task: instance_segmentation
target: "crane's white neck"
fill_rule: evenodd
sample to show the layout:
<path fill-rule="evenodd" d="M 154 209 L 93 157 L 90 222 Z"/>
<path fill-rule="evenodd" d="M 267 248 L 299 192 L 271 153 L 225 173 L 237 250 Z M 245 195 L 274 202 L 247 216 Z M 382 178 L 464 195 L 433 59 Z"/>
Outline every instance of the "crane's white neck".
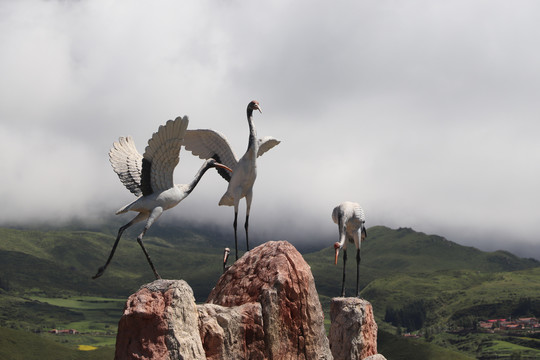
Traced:
<path fill-rule="evenodd" d="M 247 118 L 250 132 L 248 144 L 248 151 L 252 150 L 253 151 L 257 152 L 258 151 L 257 146 L 257 135 L 256 130 L 254 126 L 253 119 L 253 110 L 249 108 L 247 110 Z"/>
<path fill-rule="evenodd" d="M 346 242 L 346 237 L 347 239 L 346 232 L 342 230 L 342 231 L 339 232 L 339 247 L 340 249 L 343 248 Z"/>

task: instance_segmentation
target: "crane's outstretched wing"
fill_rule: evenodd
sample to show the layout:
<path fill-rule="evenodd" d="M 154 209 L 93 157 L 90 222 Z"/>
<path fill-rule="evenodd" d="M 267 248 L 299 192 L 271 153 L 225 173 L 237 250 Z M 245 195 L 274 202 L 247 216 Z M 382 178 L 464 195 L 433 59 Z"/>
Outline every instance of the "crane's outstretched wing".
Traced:
<path fill-rule="evenodd" d="M 153 192 L 166 190 L 174 186 L 173 179 L 174 170 L 179 161 L 179 155 L 189 121 L 187 116 L 182 117 L 178 117 L 174 120 L 169 120 L 166 124 L 159 127 L 157 132 L 153 134 L 145 150 L 142 161 L 141 188 L 143 195 L 147 195 Z"/>
<path fill-rule="evenodd" d="M 213 158 L 220 163 L 225 165 L 234 171 L 235 168 L 238 163 L 238 160 L 225 136 L 218 132 L 208 129 L 198 129 L 196 130 L 187 130 L 185 136 L 184 143 L 185 149 L 202 159 L 208 159 Z M 231 175 L 228 171 L 220 168 L 215 168 L 218 172 L 225 180 L 230 181 Z"/>
<path fill-rule="evenodd" d="M 129 136 L 125 137 L 120 137 L 118 141 L 113 143 L 113 146 L 109 152 L 110 163 L 125 187 L 136 196 L 140 196 L 143 192 L 140 186 L 141 182 L 142 162 L 143 157 L 136 149 L 133 139 Z"/>
<path fill-rule="evenodd" d="M 257 157 L 261 156 L 266 152 L 280 143 L 280 141 L 276 139 L 271 136 L 267 136 L 263 138 L 258 140 L 259 149 L 258 150 Z"/>

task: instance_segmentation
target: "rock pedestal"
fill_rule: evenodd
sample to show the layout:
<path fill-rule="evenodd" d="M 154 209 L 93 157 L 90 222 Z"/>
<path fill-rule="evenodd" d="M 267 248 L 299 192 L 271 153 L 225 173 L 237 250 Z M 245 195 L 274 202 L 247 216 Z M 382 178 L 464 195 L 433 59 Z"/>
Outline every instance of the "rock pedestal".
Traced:
<path fill-rule="evenodd" d="M 139 359 L 166 359 L 201 360 L 206 359 L 199 334 L 197 309 L 191 287 L 184 280 L 157 280 L 149 284 L 143 286 L 135 293 L 128 298 L 124 311 L 119 323 L 116 344 L 115 360 Z"/>
<path fill-rule="evenodd" d="M 265 350 L 264 357 L 271 359 L 332 359 L 324 327 L 324 316 L 310 268 L 296 248 L 286 241 L 273 241 L 264 244 L 253 249 L 240 259 L 221 277 L 209 296 L 207 303 L 230 307 L 251 303 L 260 303 L 262 311 Z"/>
<path fill-rule="evenodd" d="M 332 299 L 330 307 L 331 327 L 330 326 L 329 338 L 332 354 L 335 359 L 356 359 L 360 360 L 368 357 L 377 354 L 377 325 L 374 318 L 372 305 L 367 300 L 356 298 L 345 298 L 341 297 Z"/>
<path fill-rule="evenodd" d="M 284 360 L 291 359 L 300 360 L 363 359 L 377 353 L 376 337 L 377 329 L 371 305 L 367 301 L 354 298 L 333 298 L 331 306 L 331 316 L 330 343 L 325 333 L 324 316 L 310 268 L 298 251 L 289 242 L 280 241 L 266 243 L 250 251 L 226 271 L 210 294 L 206 304 L 196 306 L 192 290 L 184 280 L 157 280 L 142 287 L 128 298 L 118 329 L 115 359 L 180 359 L 184 360 L 201 359 L 219 360 L 223 359 L 248 360 L 269 359 Z M 385 360 L 381 355 L 372 359 Z"/>

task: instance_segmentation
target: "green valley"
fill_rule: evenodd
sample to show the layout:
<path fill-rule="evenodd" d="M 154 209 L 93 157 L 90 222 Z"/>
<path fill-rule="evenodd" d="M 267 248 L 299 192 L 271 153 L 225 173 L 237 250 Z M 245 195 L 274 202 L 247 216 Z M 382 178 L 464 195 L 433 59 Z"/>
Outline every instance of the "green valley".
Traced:
<path fill-rule="evenodd" d="M 540 355 L 539 334 L 481 333 L 476 331 L 478 321 L 501 317 L 540 316 L 540 264 L 537 260 L 520 258 L 506 251 L 484 252 L 475 248 L 458 245 L 439 236 L 420 233 L 407 228 L 394 230 L 381 226 L 368 228 L 369 236 L 362 245 L 361 280 L 361 296 L 373 304 L 380 331 L 379 350 L 389 359 L 405 359 L 405 354 L 416 354 L 418 359 L 445 359 L 486 358 L 495 353 L 508 357 L 520 355 L 523 359 Z M 6 338 L 13 339 L 1 351 L 26 351 L 24 359 L 41 358 L 28 353 L 29 349 L 15 349 L 28 338 L 53 352 L 72 354 L 61 357 L 83 359 L 112 357 L 116 328 L 126 297 L 154 278 L 132 233 L 126 233 L 111 264 L 103 276 L 95 281 L 91 277 L 106 258 L 115 237 L 113 230 L 97 231 L 65 229 L 33 230 L 0 228 L 0 328 Z M 203 302 L 222 272 L 222 252 L 229 239 L 207 229 L 156 226 L 144 242 L 163 278 L 185 279 L 193 289 L 198 302 Z M 333 265 L 333 248 L 321 246 L 321 250 L 303 254 L 312 270 L 327 319 L 330 300 L 340 293 L 342 260 Z M 347 295 L 353 294 L 355 283 L 355 266 L 354 255 L 347 264 Z M 77 334 L 49 334 L 50 329 L 75 329 Z M 420 338 L 405 338 L 398 335 L 407 332 L 422 334 Z M 78 349 L 96 349 L 91 351 L 82 351 Z"/>

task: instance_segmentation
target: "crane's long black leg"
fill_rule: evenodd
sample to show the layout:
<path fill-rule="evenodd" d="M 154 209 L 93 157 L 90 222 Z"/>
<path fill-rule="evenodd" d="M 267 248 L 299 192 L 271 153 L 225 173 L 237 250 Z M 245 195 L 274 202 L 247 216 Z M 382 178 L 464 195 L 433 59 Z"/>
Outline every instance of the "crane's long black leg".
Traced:
<path fill-rule="evenodd" d="M 248 229 L 249 225 L 249 214 L 247 214 L 246 217 L 245 223 L 244 228 L 245 226 L 246 241 L 247 251 L 249 251 L 250 250 L 249 243 Z"/>
<path fill-rule="evenodd" d="M 360 253 L 360 249 L 357 249 L 356 259 L 357 265 L 357 269 L 356 274 L 357 278 L 356 283 L 356 297 L 359 297 L 359 270 L 361 258 Z"/>
<path fill-rule="evenodd" d="M 343 275 L 342 282 L 341 297 L 345 297 L 345 280 L 346 268 L 347 254 L 346 249 L 343 249 Z"/>
<path fill-rule="evenodd" d="M 145 227 L 145 229 L 137 239 L 137 241 L 141 247 L 153 272 L 156 279 L 161 279 L 161 278 L 156 269 L 143 243 L 142 238 L 144 235 L 147 229 Z"/>
<path fill-rule="evenodd" d="M 159 218 L 163 212 L 163 208 L 159 207 L 155 207 L 152 211 L 149 217 L 141 234 L 137 237 L 137 241 L 141 247 L 153 272 L 156 279 L 161 279 L 160 275 L 158 274 L 152 261 L 143 243 L 142 239 L 147 231 L 151 226 L 155 220 Z"/>
<path fill-rule="evenodd" d="M 233 223 L 235 239 L 235 252 L 236 260 L 238 260 L 238 249 L 237 232 L 237 220 L 238 212 L 235 210 L 234 222 Z"/>
<path fill-rule="evenodd" d="M 91 279 L 95 279 L 103 275 L 103 274 L 113 257 L 118 244 L 121 237 L 124 231 L 131 226 L 136 223 L 144 219 L 145 215 L 144 217 L 141 213 L 132 220 L 130 222 L 119 228 L 118 234 L 109 256 L 104 266 L 103 266 L 99 268 L 97 273 Z"/>
<path fill-rule="evenodd" d="M 253 193 L 251 189 L 246 195 L 245 200 L 246 198 L 246 218 L 244 228 L 245 228 L 246 240 L 246 246 L 248 252 L 250 250 L 249 243 L 248 229 L 249 227 L 249 219 L 250 211 L 253 195 Z"/>

